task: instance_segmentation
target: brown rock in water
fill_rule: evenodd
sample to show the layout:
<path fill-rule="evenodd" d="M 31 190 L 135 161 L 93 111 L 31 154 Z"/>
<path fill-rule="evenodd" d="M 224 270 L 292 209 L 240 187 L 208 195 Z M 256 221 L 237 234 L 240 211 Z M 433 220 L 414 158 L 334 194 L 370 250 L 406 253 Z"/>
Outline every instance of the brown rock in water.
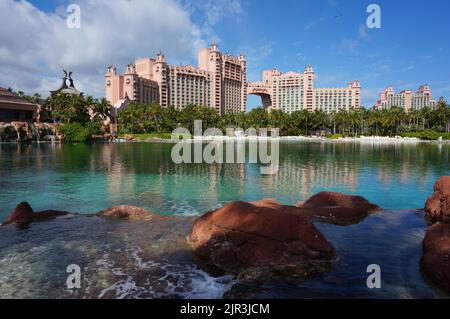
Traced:
<path fill-rule="evenodd" d="M 48 210 L 44 211 L 36 212 L 33 217 L 33 221 L 36 221 L 50 219 L 67 215 L 71 214 L 70 213 L 65 211 Z"/>
<path fill-rule="evenodd" d="M 306 218 L 311 219 L 317 219 L 329 223 L 341 225 L 347 225 L 361 222 L 365 218 L 372 213 L 373 213 L 382 209 L 380 207 L 368 201 L 363 197 L 350 195 L 334 192 L 322 192 L 313 196 L 305 202 L 296 204 L 300 209 L 299 213 Z"/>
<path fill-rule="evenodd" d="M 19 226 L 25 226 L 31 223 L 31 222 L 44 220 L 66 215 L 70 213 L 67 212 L 50 210 L 39 212 L 34 212 L 31 206 L 25 202 L 21 202 L 9 216 L 2 225 L 6 225 L 15 223 Z"/>
<path fill-rule="evenodd" d="M 438 223 L 429 228 L 426 234 L 423 245 L 423 255 L 421 261 L 421 268 L 426 277 L 438 287 L 446 292 L 450 292 L 450 225 Z"/>
<path fill-rule="evenodd" d="M 440 222 L 446 223 L 450 223 L 450 176 L 443 176 L 435 183 L 433 195 L 427 200 L 425 207 L 426 219 L 433 223 Z"/>
<path fill-rule="evenodd" d="M 210 270 L 231 272 L 237 274 L 256 275 L 262 273 L 268 273 L 298 276 L 302 277 L 329 270 L 336 259 L 336 252 L 332 245 L 317 229 L 314 225 L 301 216 L 288 213 L 292 210 L 299 210 L 295 207 L 282 205 L 273 200 L 264 200 L 256 203 L 238 202 L 233 202 L 215 211 L 209 212 L 195 221 L 188 240 L 192 247 L 197 260 L 204 266 Z"/>
<path fill-rule="evenodd" d="M 161 216 L 155 215 L 148 211 L 142 208 L 133 206 L 128 206 L 122 205 L 124 206 L 116 206 L 97 213 L 97 216 L 110 218 L 117 219 L 121 219 L 138 220 L 147 219 L 164 218 Z"/>
<path fill-rule="evenodd" d="M 21 202 L 9 216 L 2 224 L 2 225 L 6 225 L 14 223 L 26 224 L 31 222 L 33 218 L 34 212 L 32 208 L 28 203 L 24 202 Z"/>

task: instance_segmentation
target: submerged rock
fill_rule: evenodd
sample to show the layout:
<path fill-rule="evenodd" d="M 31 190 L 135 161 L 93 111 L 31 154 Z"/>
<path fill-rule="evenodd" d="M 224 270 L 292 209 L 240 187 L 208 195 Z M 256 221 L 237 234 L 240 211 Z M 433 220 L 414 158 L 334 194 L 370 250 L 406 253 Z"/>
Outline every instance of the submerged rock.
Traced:
<path fill-rule="evenodd" d="M 299 210 L 295 207 L 282 205 L 273 200 L 264 200 L 256 203 L 238 202 L 233 202 L 215 211 L 209 212 L 195 221 L 191 232 L 188 238 L 198 262 L 211 271 L 223 271 L 241 275 L 247 278 L 252 277 L 258 278 L 262 274 L 273 274 L 299 276 L 303 277 L 329 270 L 336 259 L 336 251 L 330 242 L 318 231 L 316 227 L 305 218 L 288 212 Z"/>
<path fill-rule="evenodd" d="M 1 225 L 15 224 L 21 227 L 26 226 L 32 222 L 55 218 L 61 216 L 68 215 L 68 212 L 51 210 L 44 211 L 38 212 L 34 212 L 31 206 L 25 202 L 21 202 L 9 216 Z"/>
<path fill-rule="evenodd" d="M 450 176 L 443 176 L 435 183 L 433 195 L 427 200 L 425 207 L 426 217 L 430 222 L 435 223 L 437 222 L 450 223 Z"/>
<path fill-rule="evenodd" d="M 350 195 L 334 192 L 322 192 L 313 196 L 304 203 L 298 203 L 297 205 L 301 210 L 297 211 L 303 216 L 309 219 L 317 219 L 324 222 L 342 225 L 346 225 L 358 223 L 365 219 L 368 215 L 382 209 L 380 207 L 368 201 L 364 197 Z"/>
<path fill-rule="evenodd" d="M 96 214 L 98 215 L 96 216 L 116 219 L 139 220 L 157 219 L 161 219 L 165 217 L 153 214 L 150 212 L 142 208 L 133 206 L 128 206 L 124 205 L 122 206 L 116 206 L 102 211 Z"/>
<path fill-rule="evenodd" d="M 438 223 L 429 228 L 424 239 L 423 250 L 423 255 L 421 261 L 421 268 L 426 277 L 438 287 L 447 292 L 450 292 L 450 225 Z"/>

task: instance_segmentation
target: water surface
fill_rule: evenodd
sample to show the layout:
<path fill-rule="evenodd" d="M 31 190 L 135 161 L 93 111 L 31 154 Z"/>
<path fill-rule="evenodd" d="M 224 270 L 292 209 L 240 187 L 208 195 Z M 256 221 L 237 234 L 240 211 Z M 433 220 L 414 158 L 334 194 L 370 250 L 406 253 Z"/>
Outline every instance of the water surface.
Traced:
<path fill-rule="evenodd" d="M 170 158 L 171 145 L 143 143 L 58 145 L 42 144 L 25 145 L 5 144 L 0 145 L 0 219 L 4 218 L 20 201 L 27 201 L 36 209 L 62 209 L 82 213 L 94 213 L 105 208 L 120 204 L 134 204 L 164 215 L 197 215 L 233 200 L 258 200 L 262 198 L 275 198 L 288 204 L 304 200 L 316 192 L 324 190 L 337 191 L 361 195 L 383 207 L 393 209 L 411 209 L 423 207 L 426 199 L 432 191 L 435 180 L 441 176 L 450 174 L 450 144 L 442 145 L 422 143 L 398 144 L 372 143 L 334 143 L 286 142 L 280 144 L 280 167 L 277 175 L 262 176 L 258 164 L 174 164 Z"/>
<path fill-rule="evenodd" d="M 26 145 L 0 144 L 0 219 L 4 219 L 20 201 L 27 201 L 36 209 L 61 209 L 83 214 L 30 225 L 28 229 L 20 230 L 11 225 L 0 228 L 0 298 L 218 298 L 222 297 L 285 298 L 444 298 L 449 296 L 437 290 L 424 279 L 419 268 L 423 237 L 427 228 L 421 208 L 432 191 L 435 180 L 441 176 L 450 174 L 449 160 L 450 146 L 420 143 L 408 144 L 284 142 L 280 146 L 280 169 L 277 175 L 261 176 L 258 164 L 197 164 L 175 165 L 170 158 L 171 145 L 142 143 L 79 145 Z M 338 250 L 339 259 L 332 271 L 306 280 L 275 278 L 256 286 L 244 286 L 232 276 L 214 277 L 195 265 L 185 239 L 196 216 L 234 200 L 258 200 L 262 198 L 275 198 L 289 205 L 304 200 L 322 189 L 361 195 L 386 209 L 356 225 L 340 226 L 315 223 Z M 155 222 L 126 222 L 103 219 L 87 215 L 118 204 L 138 205 L 157 213 L 177 217 Z M 82 289 L 70 290 L 66 287 L 66 266 L 75 263 L 82 268 Z M 368 289 L 366 268 L 370 264 L 379 264 L 382 270 L 382 289 Z"/>

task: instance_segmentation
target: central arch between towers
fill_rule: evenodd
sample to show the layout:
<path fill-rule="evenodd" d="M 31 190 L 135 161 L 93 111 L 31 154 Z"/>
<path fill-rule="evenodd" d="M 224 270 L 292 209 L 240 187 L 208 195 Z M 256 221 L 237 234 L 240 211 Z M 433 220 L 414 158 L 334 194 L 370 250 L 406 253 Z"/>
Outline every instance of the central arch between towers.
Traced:
<path fill-rule="evenodd" d="M 270 87 L 269 85 L 262 82 L 251 82 L 247 84 L 247 94 L 250 95 L 256 95 L 260 97 L 262 101 L 262 105 L 265 110 L 269 110 L 271 108 L 272 104 L 272 99 Z"/>

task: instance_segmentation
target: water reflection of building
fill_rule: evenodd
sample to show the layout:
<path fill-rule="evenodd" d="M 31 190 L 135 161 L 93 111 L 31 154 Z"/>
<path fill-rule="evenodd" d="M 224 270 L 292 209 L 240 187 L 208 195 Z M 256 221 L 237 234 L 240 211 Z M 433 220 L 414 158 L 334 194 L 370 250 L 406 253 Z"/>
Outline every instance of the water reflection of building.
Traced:
<path fill-rule="evenodd" d="M 216 204 L 221 201 L 221 197 L 229 195 L 235 199 L 241 198 L 244 194 L 247 171 L 246 164 L 174 164 L 170 156 L 170 149 L 165 149 L 166 145 L 156 144 L 143 144 L 139 147 L 134 145 L 120 145 L 112 144 L 103 146 L 100 154 L 93 156 L 91 160 L 96 169 L 107 172 L 108 194 L 113 199 L 128 198 L 131 202 L 135 201 L 139 204 L 150 204 L 154 207 L 161 207 L 163 203 L 172 200 L 178 202 L 185 201 L 190 202 L 198 200 L 203 200 Z"/>
<path fill-rule="evenodd" d="M 136 191 L 136 174 L 133 168 L 126 167 L 123 161 L 120 157 L 118 147 L 113 144 L 108 144 L 101 148 L 100 157 L 101 160 L 92 157 L 92 164 L 97 166 L 100 161 L 102 164 L 102 170 L 106 171 L 108 188 L 108 193 L 111 198 L 131 197 Z"/>
<path fill-rule="evenodd" d="M 319 188 L 335 189 L 344 187 L 351 191 L 356 191 L 358 184 L 358 168 L 355 163 L 338 161 L 332 159 L 323 161 L 317 161 L 309 160 L 305 162 L 298 162 L 298 159 L 283 159 L 280 163 L 280 167 L 278 173 L 269 177 L 266 183 L 273 189 L 278 191 L 282 189 L 287 193 L 295 193 L 299 194 L 301 198 L 307 198 Z"/>
<path fill-rule="evenodd" d="M 223 191 L 231 192 L 236 196 L 236 200 L 245 193 L 245 185 L 247 174 L 246 164 L 188 164 L 186 165 L 175 165 L 173 171 L 174 187 L 182 187 L 185 192 L 187 197 L 193 196 L 206 197 L 210 200 L 219 201 L 223 195 L 233 195 L 231 194 L 224 194 Z M 191 184 L 192 188 L 185 189 L 190 186 L 189 185 L 190 176 L 195 179 L 196 184 Z M 168 172 L 160 174 L 161 178 Z"/>

